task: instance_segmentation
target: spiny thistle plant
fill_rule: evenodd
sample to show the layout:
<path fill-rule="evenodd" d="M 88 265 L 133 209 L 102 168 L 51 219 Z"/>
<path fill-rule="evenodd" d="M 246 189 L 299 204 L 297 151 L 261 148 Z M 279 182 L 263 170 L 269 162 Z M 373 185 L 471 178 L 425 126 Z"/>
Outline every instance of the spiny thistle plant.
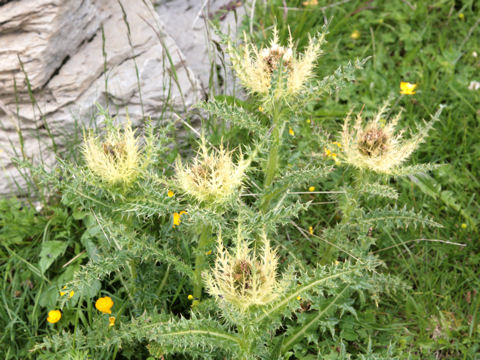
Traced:
<path fill-rule="evenodd" d="M 321 52 L 320 48 L 325 39 L 325 34 L 311 38 L 305 51 L 301 56 L 296 53 L 291 35 L 288 41 L 288 46 L 285 47 L 279 44 L 278 31 L 274 28 L 271 42 L 269 47 L 260 49 L 250 42 L 244 33 L 244 39 L 243 50 L 239 51 L 229 40 L 227 50 L 230 56 L 233 68 L 242 83 L 251 93 L 261 95 L 265 104 L 277 101 L 285 101 L 286 98 L 297 95 L 304 89 L 308 80 L 312 77 L 315 63 Z"/>
<path fill-rule="evenodd" d="M 110 127 L 104 137 L 99 137 L 90 132 L 85 135 L 84 142 L 83 152 L 86 163 L 89 169 L 97 176 L 110 185 L 122 185 L 127 186 L 135 180 L 140 172 L 148 163 L 148 159 L 142 156 L 138 140 L 135 136 L 135 132 L 132 128 L 130 122 L 127 122 L 122 129 Z"/>
<path fill-rule="evenodd" d="M 240 155 L 236 165 L 232 157 L 232 153 L 224 149 L 222 144 L 219 149 L 208 150 L 205 139 L 202 139 L 200 149 L 190 165 L 184 166 L 180 158 L 177 159 L 176 166 L 176 179 L 179 186 L 183 192 L 199 202 L 209 206 L 221 206 L 231 198 L 242 184 L 249 162 Z"/>
<path fill-rule="evenodd" d="M 275 251 L 271 248 L 269 240 L 264 237 L 261 256 L 259 256 L 251 249 L 251 245 L 240 235 L 236 242 L 233 252 L 229 252 L 224 246 L 221 237 L 218 238 L 217 255 L 213 272 L 206 275 L 205 280 L 208 293 L 221 302 L 225 301 L 243 311 L 254 305 L 266 305 L 277 297 L 282 292 L 282 287 L 277 280 L 278 257 Z"/>
<path fill-rule="evenodd" d="M 241 106 L 241 101 L 227 102 L 215 99 L 201 106 L 210 113 L 252 133 L 252 143 L 244 145 L 255 149 L 247 159 L 240 153 L 236 162 L 230 150 L 210 148 L 204 138 L 193 160 L 182 162 L 165 145 L 172 141 L 161 127 L 155 137 L 150 127 L 142 150 L 129 123 L 123 128 L 108 127 L 104 139 L 91 134 L 85 138 L 84 154 L 86 165 L 63 164 L 61 181 L 56 174 L 45 176 L 59 188 L 64 203 L 74 209 L 77 219 L 82 220 L 87 228 L 82 238 L 88 260 L 68 279 L 62 292 L 75 294 L 73 303 L 65 296 L 55 298 L 49 303 L 53 309 L 64 309 L 66 314 L 51 325 L 68 327 L 68 311 L 86 312 L 94 298 L 110 298 L 108 313 L 85 317 L 84 330 L 77 330 L 78 317 L 74 321 L 75 333 L 59 332 L 35 347 L 37 351 L 66 354 L 73 349 L 113 352 L 131 346 L 137 349 L 146 344 L 151 355 L 160 359 L 175 352 L 208 359 L 272 359 L 293 358 L 294 346 L 301 341 L 309 343 L 323 337 L 325 350 L 342 341 L 338 329 L 344 315 L 353 314 L 368 299 L 379 301 L 379 295 L 401 287 L 397 279 L 377 273 L 379 261 L 368 252 L 373 241 L 367 232 L 370 227 L 392 228 L 411 225 L 437 225 L 428 218 L 395 206 L 367 209 L 360 205 L 359 196 L 371 193 L 396 194 L 394 189 L 363 176 L 367 169 L 375 173 L 395 175 L 405 171 L 402 164 L 423 138 L 431 124 L 405 144 L 394 132 L 399 116 L 390 124 L 382 126 L 386 106 L 364 127 L 359 115 L 352 131 L 346 120 L 338 162 L 351 164 L 360 180 L 350 187 L 348 175 L 343 189 L 334 189 L 344 197 L 339 205 L 343 219 L 329 228 L 327 223 L 319 236 L 301 229 L 295 222 L 311 204 L 295 192 L 297 188 L 331 173 L 333 166 L 322 158 L 312 165 L 311 154 L 279 173 L 289 154 L 281 144 L 289 135 L 284 132 L 288 121 L 304 121 L 301 105 L 332 91 L 350 79 L 363 62 L 340 68 L 332 75 L 319 81 L 313 78 L 313 69 L 325 37 L 311 38 L 303 55 L 298 56 L 290 36 L 288 47 L 281 46 L 275 30 L 270 48 L 258 49 L 246 40 L 242 53 L 227 41 L 233 68 L 252 96 L 250 106 Z M 295 246 L 306 239 L 311 257 L 305 262 Z M 297 237 L 283 236 L 285 229 L 295 229 Z"/>
<path fill-rule="evenodd" d="M 385 114 L 389 109 L 389 102 L 387 101 L 372 118 L 365 125 L 361 111 L 357 116 L 353 126 L 350 125 L 351 119 L 351 113 L 346 117 L 341 135 L 341 150 L 339 153 L 339 160 L 362 170 L 370 170 L 381 174 L 392 175 L 402 172 L 401 166 L 417 148 L 420 143 L 424 140 L 434 123 L 438 118 L 439 114 L 436 114 L 431 121 L 421 128 L 417 134 L 407 140 L 403 140 L 403 131 L 396 132 L 396 128 L 401 117 L 401 111 L 389 122 L 384 119 Z"/>

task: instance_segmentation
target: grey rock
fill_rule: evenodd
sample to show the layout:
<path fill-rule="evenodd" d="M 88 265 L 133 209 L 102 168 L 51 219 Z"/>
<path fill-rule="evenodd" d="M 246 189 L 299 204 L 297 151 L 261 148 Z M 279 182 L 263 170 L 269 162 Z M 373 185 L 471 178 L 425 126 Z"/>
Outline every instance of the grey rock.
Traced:
<path fill-rule="evenodd" d="M 62 134 L 72 134 L 78 126 L 90 123 L 96 113 L 96 103 L 116 110 L 118 118 L 125 117 L 127 107 L 131 119 L 137 123 L 147 116 L 155 117 L 162 112 L 168 99 L 170 111 L 181 113 L 202 98 L 201 83 L 189 67 L 181 51 L 170 36 L 149 1 L 122 1 L 129 25 L 130 35 L 123 19 L 123 12 L 117 0 L 19 0 L 2 4 L 0 15 L 0 194 L 10 193 L 15 190 L 15 184 L 24 189 L 29 177 L 21 178 L 10 158 L 23 152 L 28 159 L 44 161 L 48 165 L 54 163 L 51 138 L 62 148 Z M 35 101 L 32 105 L 25 74 L 27 75 Z M 23 151 L 20 145 L 19 130 L 23 133 Z M 177 82 L 172 80 L 173 66 L 178 77 Z M 104 67 L 103 45 L 106 53 L 106 73 Z M 105 40 L 102 40 L 102 24 Z M 171 63 L 165 52 L 169 52 Z"/>

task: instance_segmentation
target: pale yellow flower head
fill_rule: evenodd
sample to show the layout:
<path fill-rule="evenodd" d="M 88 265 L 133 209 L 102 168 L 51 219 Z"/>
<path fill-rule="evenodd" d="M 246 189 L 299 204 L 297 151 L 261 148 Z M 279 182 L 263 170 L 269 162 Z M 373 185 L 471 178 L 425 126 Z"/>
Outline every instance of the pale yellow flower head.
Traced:
<path fill-rule="evenodd" d="M 219 149 L 208 149 L 205 141 L 202 141 L 201 147 L 193 161 L 189 166 L 184 166 L 178 157 L 176 164 L 176 179 L 180 188 L 187 194 L 191 196 L 200 202 L 212 205 L 220 205 L 226 202 L 233 196 L 241 185 L 243 180 L 245 171 L 248 166 L 249 162 L 240 155 L 237 165 L 233 162 L 232 153 L 225 150 L 221 145 Z"/>
<path fill-rule="evenodd" d="M 401 116 L 400 112 L 388 124 L 383 117 L 388 109 L 388 103 L 385 103 L 372 119 L 365 124 L 361 112 L 357 116 L 353 126 L 350 125 L 351 118 L 350 113 L 345 120 L 341 137 L 342 148 L 339 157 L 342 162 L 349 164 L 360 169 L 366 169 L 385 174 L 393 174 L 400 165 L 405 162 L 423 140 L 431 126 L 432 122 L 427 126 L 422 129 L 419 133 L 407 140 L 403 140 L 403 131 L 396 133 L 396 127 Z"/>
<path fill-rule="evenodd" d="M 123 129 L 117 128 L 108 130 L 105 136 L 101 138 L 89 132 L 84 138 L 83 153 L 88 167 L 93 173 L 104 181 L 110 184 L 118 184 L 127 185 L 136 179 L 142 166 L 145 165 L 145 159 L 141 157 L 138 141 L 129 121 Z"/>
<path fill-rule="evenodd" d="M 400 94 L 405 95 L 412 95 L 416 93 L 415 90 L 417 88 L 417 84 L 407 82 L 403 82 L 403 80 L 400 84 Z"/>
<path fill-rule="evenodd" d="M 253 306 L 265 305 L 276 299 L 284 287 L 277 280 L 277 272 L 278 260 L 276 251 L 272 249 L 268 240 L 264 237 L 263 248 L 261 254 L 257 254 L 252 250 L 250 244 L 240 236 L 232 253 L 227 251 L 223 245 L 221 237 L 218 238 L 217 256 L 214 269 L 210 272 L 204 274 L 206 281 L 206 288 L 209 294 L 213 296 L 220 302 L 225 302 L 234 306 L 239 310 L 244 311 Z"/>
<path fill-rule="evenodd" d="M 315 62 L 321 53 L 320 47 L 324 40 L 324 34 L 317 38 L 310 38 L 309 43 L 305 51 L 302 55 L 297 55 L 294 48 L 292 36 L 289 37 L 288 46 L 283 46 L 279 44 L 278 33 L 276 27 L 273 31 L 273 37 L 268 48 L 257 49 L 247 38 L 246 34 L 244 34 L 244 43 L 242 51 L 239 51 L 235 45 L 229 42 L 227 49 L 231 59 L 232 65 L 243 86 L 253 93 L 255 93 L 265 96 L 271 95 L 276 99 L 296 95 L 300 93 L 311 76 L 312 78 Z M 274 82 L 276 86 L 272 87 Z"/>

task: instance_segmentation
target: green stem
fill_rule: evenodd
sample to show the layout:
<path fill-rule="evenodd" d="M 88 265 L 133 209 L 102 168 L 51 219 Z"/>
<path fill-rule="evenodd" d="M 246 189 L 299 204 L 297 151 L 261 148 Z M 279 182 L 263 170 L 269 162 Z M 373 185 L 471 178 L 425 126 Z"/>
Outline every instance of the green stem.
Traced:
<path fill-rule="evenodd" d="M 281 138 L 283 127 L 280 120 L 281 118 L 281 107 L 278 105 L 274 105 L 273 117 L 272 119 L 273 125 L 272 136 L 273 140 L 272 144 L 267 161 L 267 165 L 265 173 L 264 185 L 264 189 L 268 189 L 272 184 L 275 177 L 277 173 L 278 167 L 279 152 L 281 144 Z M 264 213 L 268 208 L 271 198 L 267 192 L 262 202 L 261 208 Z"/>
<path fill-rule="evenodd" d="M 206 253 L 207 246 L 209 245 L 210 241 L 211 230 L 209 225 L 202 225 L 201 228 L 195 261 L 194 282 L 194 288 L 193 295 L 195 299 L 200 300 L 202 292 L 203 287 L 202 276 L 202 272 L 205 265 Z"/>

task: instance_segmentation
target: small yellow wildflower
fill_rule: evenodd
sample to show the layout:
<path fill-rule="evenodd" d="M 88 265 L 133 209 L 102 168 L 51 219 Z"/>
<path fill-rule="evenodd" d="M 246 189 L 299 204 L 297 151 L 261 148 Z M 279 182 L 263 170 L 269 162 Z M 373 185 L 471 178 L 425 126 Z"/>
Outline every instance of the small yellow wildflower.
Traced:
<path fill-rule="evenodd" d="M 342 148 L 342 144 L 340 142 L 336 141 L 332 142 L 333 145 L 337 145 L 338 148 Z"/>
<path fill-rule="evenodd" d="M 339 265 L 341 263 L 337 260 L 335 260 L 335 265 Z"/>
<path fill-rule="evenodd" d="M 309 232 L 312 236 L 314 233 L 314 231 L 312 226 L 309 226 Z"/>
<path fill-rule="evenodd" d="M 311 122 L 311 119 L 307 119 L 306 122 L 308 124 L 312 123 Z"/>
<path fill-rule="evenodd" d="M 191 300 L 190 301 L 194 299 L 193 295 L 189 294 L 187 298 L 189 299 L 187 300 Z"/>
<path fill-rule="evenodd" d="M 289 128 L 289 134 L 292 136 L 296 135 L 295 134 L 294 130 L 291 128 Z"/>
<path fill-rule="evenodd" d="M 167 195 L 169 197 L 173 197 L 175 195 L 173 191 L 172 190 L 168 190 Z"/>
<path fill-rule="evenodd" d="M 212 254 L 212 250 L 208 250 L 205 254 L 206 255 L 211 255 Z"/>
<path fill-rule="evenodd" d="M 417 86 L 417 84 L 407 82 L 403 82 L 403 80 L 400 84 L 400 94 L 407 95 L 411 95 L 415 94 L 415 90 Z"/>
<path fill-rule="evenodd" d="M 113 316 L 109 317 L 109 327 L 111 327 L 115 325 L 115 320 L 117 319 Z"/>
<path fill-rule="evenodd" d="M 53 324 L 58 322 L 61 318 L 62 315 L 60 310 L 52 310 L 48 312 L 47 322 L 48 320 L 48 322 Z"/>
<path fill-rule="evenodd" d="M 358 30 L 354 30 L 351 35 L 350 34 L 351 39 L 355 40 L 359 39 L 361 34 L 360 33 Z"/>
<path fill-rule="evenodd" d="M 308 1 L 304 1 L 302 4 L 307 7 L 310 6 L 314 6 L 318 5 L 318 0 L 306 0 Z"/>
<path fill-rule="evenodd" d="M 299 301 L 303 299 L 302 298 L 301 296 L 297 296 L 297 298 L 295 298 Z"/>
<path fill-rule="evenodd" d="M 60 296 L 64 296 L 65 294 L 65 292 L 61 291 L 60 292 Z"/>
<path fill-rule="evenodd" d="M 181 215 L 187 214 L 187 212 L 185 211 L 180 211 L 179 213 L 177 212 L 176 211 L 173 215 L 173 223 L 172 227 L 174 227 L 180 225 L 181 219 Z"/>
<path fill-rule="evenodd" d="M 72 291 L 74 290 L 70 291 L 69 296 L 69 298 L 72 298 L 74 295 L 74 291 Z"/>
<path fill-rule="evenodd" d="M 111 314 L 111 308 L 113 307 L 114 303 L 112 299 L 108 296 L 98 298 L 95 304 L 96 309 L 100 311 L 101 312 Z"/>
<path fill-rule="evenodd" d="M 464 13 L 459 13 L 458 17 L 459 17 L 460 20 L 464 20 L 465 16 Z"/>
<path fill-rule="evenodd" d="M 264 112 L 264 108 L 261 106 L 259 106 L 258 109 L 260 112 Z"/>
<path fill-rule="evenodd" d="M 466 223 L 462 223 L 461 226 L 462 229 L 466 229 L 467 228 L 467 224 Z"/>

